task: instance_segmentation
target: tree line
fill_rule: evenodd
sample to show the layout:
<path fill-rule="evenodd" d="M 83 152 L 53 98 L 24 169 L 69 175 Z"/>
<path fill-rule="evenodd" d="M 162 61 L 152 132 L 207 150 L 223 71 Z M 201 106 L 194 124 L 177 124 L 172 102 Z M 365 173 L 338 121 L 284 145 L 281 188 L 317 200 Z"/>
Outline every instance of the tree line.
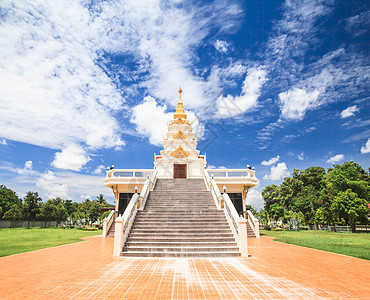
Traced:
<path fill-rule="evenodd" d="M 78 220 L 84 220 L 90 224 L 98 220 L 100 216 L 100 207 L 113 206 L 108 203 L 102 194 L 101 194 L 93 200 L 87 199 L 80 203 L 75 202 L 57 197 L 43 202 L 38 193 L 29 191 L 22 200 L 13 190 L 12 190 L 3 185 L 0 185 L 0 219 L 11 220 L 28 220 L 28 228 L 31 221 L 42 221 L 45 228 L 52 221 L 56 221 L 57 226 L 68 219 L 74 224 Z"/>
<path fill-rule="evenodd" d="M 335 224 L 351 226 L 352 233 L 356 231 L 356 223 L 368 224 L 368 220 L 370 196 L 370 181 L 369 172 L 366 171 L 358 164 L 352 161 L 346 162 L 342 165 L 337 164 L 327 170 L 321 167 L 311 167 L 304 170 L 295 169 L 290 177 L 286 177 L 280 185 L 270 185 L 265 187 L 262 192 L 264 200 L 264 209 L 258 213 L 261 223 L 267 225 L 274 221 L 282 220 L 285 224 L 294 219 L 299 224 L 313 225 L 316 229 L 319 224 L 333 226 L 335 231 Z"/>

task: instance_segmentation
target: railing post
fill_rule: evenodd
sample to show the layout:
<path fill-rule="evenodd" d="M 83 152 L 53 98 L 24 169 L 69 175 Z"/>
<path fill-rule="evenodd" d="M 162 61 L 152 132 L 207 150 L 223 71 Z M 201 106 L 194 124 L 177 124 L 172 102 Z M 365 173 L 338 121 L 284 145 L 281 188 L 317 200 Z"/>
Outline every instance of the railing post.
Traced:
<path fill-rule="evenodd" d="M 107 234 L 107 225 L 108 221 L 106 217 L 103 221 L 103 226 L 102 237 L 103 237 L 105 238 Z"/>
<path fill-rule="evenodd" d="M 123 220 L 122 216 L 120 216 L 116 218 L 115 229 L 114 243 L 113 256 L 115 257 L 119 257 L 121 252 L 122 252 L 123 231 Z"/>
<path fill-rule="evenodd" d="M 255 230 L 256 238 L 260 238 L 259 227 L 259 220 L 256 218 L 254 218 Z"/>
<path fill-rule="evenodd" d="M 244 218 L 240 217 L 238 220 L 238 224 L 239 226 L 238 230 L 239 236 L 239 250 L 241 254 L 241 257 L 248 257 L 248 250 L 247 231 L 247 220 Z"/>
<path fill-rule="evenodd" d="M 222 210 L 224 207 L 224 200 L 223 196 L 219 196 L 218 198 L 219 206 Z"/>

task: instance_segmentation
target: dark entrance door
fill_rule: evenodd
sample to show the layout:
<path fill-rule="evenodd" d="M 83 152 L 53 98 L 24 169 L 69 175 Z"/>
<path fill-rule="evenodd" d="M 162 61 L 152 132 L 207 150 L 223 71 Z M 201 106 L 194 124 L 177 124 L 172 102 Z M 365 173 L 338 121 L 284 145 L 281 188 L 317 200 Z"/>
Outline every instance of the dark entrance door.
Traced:
<path fill-rule="evenodd" d="M 123 214 L 129 202 L 134 194 L 132 193 L 120 193 L 119 196 L 119 203 L 118 210 L 120 214 Z"/>
<path fill-rule="evenodd" d="M 174 178 L 187 178 L 186 173 L 186 164 L 174 164 Z"/>

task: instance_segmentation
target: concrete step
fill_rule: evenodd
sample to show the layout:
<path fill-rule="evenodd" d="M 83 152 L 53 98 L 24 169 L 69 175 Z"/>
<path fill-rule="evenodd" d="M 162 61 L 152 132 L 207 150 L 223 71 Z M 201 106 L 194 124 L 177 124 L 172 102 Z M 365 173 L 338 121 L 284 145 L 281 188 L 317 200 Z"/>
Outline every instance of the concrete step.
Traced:
<path fill-rule="evenodd" d="M 156 242 L 158 241 L 152 242 L 154 241 L 148 242 L 130 242 L 130 241 L 125 244 L 125 246 L 130 247 L 152 247 L 150 246 L 157 247 L 201 247 L 205 246 L 220 247 L 237 247 L 237 243 L 235 241 L 233 242 L 224 242 L 220 241 L 208 242 L 196 242 L 192 241 L 172 242 Z"/>
<path fill-rule="evenodd" d="M 157 234 L 166 233 L 178 233 L 189 234 L 193 233 L 202 234 L 216 234 L 231 233 L 231 229 L 229 228 L 224 229 L 222 228 L 181 228 L 183 227 L 175 228 L 166 228 L 146 229 L 140 229 L 133 227 L 131 230 L 132 233 L 144 233 L 149 234 L 153 233 Z"/>
<path fill-rule="evenodd" d="M 146 210 L 138 211 L 139 216 L 140 215 L 155 215 L 153 214 L 159 215 L 163 215 L 167 214 L 167 215 L 171 214 L 173 216 L 180 215 L 184 215 L 184 213 L 191 215 L 195 214 L 202 215 L 212 215 L 210 216 L 216 215 L 220 215 L 225 216 L 223 211 L 220 211 L 216 209 L 199 210 L 195 209 L 180 209 L 182 210 L 176 209 L 170 209 L 166 210 L 154 209 L 154 208 L 150 210 Z"/>
<path fill-rule="evenodd" d="M 141 220 L 139 219 L 134 222 L 135 225 L 155 226 L 159 224 L 161 225 L 176 226 L 192 226 L 196 227 L 201 226 L 208 226 L 206 225 L 214 226 L 225 225 L 229 226 L 227 223 L 222 220 L 208 222 L 192 221 L 181 221 L 183 220 L 176 221 L 178 220 L 169 221 L 165 220 L 165 221 L 162 220 L 161 222 L 155 221 Z"/>
<path fill-rule="evenodd" d="M 205 238 L 217 238 L 221 239 L 228 238 L 234 238 L 234 236 L 231 232 L 229 233 L 206 233 L 208 234 L 200 233 L 185 233 L 181 232 L 161 233 L 154 233 L 156 232 L 151 233 L 135 232 L 131 232 L 129 236 L 133 239 L 134 238 L 140 237 L 145 238 L 153 238 L 151 239 L 158 238 L 162 239 L 166 238 L 170 239 L 171 238 L 184 238 L 188 239 Z"/>
<path fill-rule="evenodd" d="M 137 235 L 135 235 L 134 239 L 133 237 L 129 235 L 127 242 L 136 242 L 140 243 L 144 242 L 153 243 L 186 243 L 190 242 L 188 237 L 180 236 L 168 236 L 164 237 L 156 236 L 158 237 L 147 236 L 141 237 Z M 194 243 L 200 243 L 204 242 L 211 243 L 215 243 L 219 242 L 226 243 L 236 243 L 234 238 L 233 236 L 229 237 L 221 237 L 221 238 L 218 236 L 214 237 L 210 236 L 203 237 L 205 236 L 200 236 L 196 237 L 192 237 L 190 241 Z"/>
<path fill-rule="evenodd" d="M 230 230 L 230 228 L 229 224 L 215 225 L 197 225 L 199 226 L 193 225 L 184 225 L 172 224 L 170 225 L 168 224 L 159 223 L 155 225 L 135 224 L 133 225 L 132 230 L 154 230 L 158 231 L 167 230 L 173 231 L 171 230 L 185 231 L 190 230 L 192 231 L 197 230 L 201 230 L 203 231 L 208 230 L 212 230 L 216 227 L 218 231 L 223 230 Z"/>
<path fill-rule="evenodd" d="M 197 238 L 217 238 L 221 239 L 228 238 L 234 238 L 234 236 L 231 232 L 229 233 L 206 233 L 208 234 L 200 233 L 185 233 L 181 232 L 173 233 L 175 232 L 169 233 L 145 233 L 131 232 L 129 236 L 131 237 L 129 238 L 135 238 L 139 237 L 144 238 L 161 239 L 168 238 L 168 239 L 177 238 L 196 239 Z"/>
<path fill-rule="evenodd" d="M 223 211 L 217 209 L 211 194 L 206 188 L 203 179 L 158 179 L 154 191 L 150 192 L 144 210 L 138 211 L 133 226 L 121 255 L 128 257 L 236 257 L 240 256 L 236 241 Z"/>
<path fill-rule="evenodd" d="M 125 252 L 121 252 L 121 256 L 126 257 L 175 257 L 179 258 L 192 257 L 239 257 L 242 255 L 238 252 L 157 252 L 151 251 L 153 252 L 139 251 L 123 251 Z"/>
<path fill-rule="evenodd" d="M 176 246 L 166 247 L 155 246 L 147 247 L 138 247 L 140 246 L 134 247 L 124 247 L 123 252 L 128 251 L 132 251 L 132 252 L 136 251 L 141 252 L 236 252 L 239 250 L 238 247 L 217 247 L 219 246 L 214 247 L 206 245 L 202 247 L 201 246 L 197 247 Z"/>
<path fill-rule="evenodd" d="M 154 214 L 152 215 L 142 216 L 144 215 L 137 216 L 135 220 L 140 221 L 145 221 L 160 222 L 164 221 L 168 222 L 177 221 L 182 222 L 180 221 L 187 222 L 206 222 L 225 221 L 225 216 L 211 216 L 213 215 L 205 216 L 203 217 L 194 215 L 176 216 L 176 217 L 168 215 L 163 215 L 159 216 Z"/>

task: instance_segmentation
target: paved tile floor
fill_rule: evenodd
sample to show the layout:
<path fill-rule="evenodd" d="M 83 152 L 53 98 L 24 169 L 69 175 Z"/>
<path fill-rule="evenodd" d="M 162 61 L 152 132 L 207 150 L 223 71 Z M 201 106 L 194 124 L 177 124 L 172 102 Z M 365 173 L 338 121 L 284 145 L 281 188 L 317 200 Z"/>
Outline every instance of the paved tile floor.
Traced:
<path fill-rule="evenodd" d="M 112 258 L 113 239 L 104 239 L 100 237 L 89 237 L 84 242 L 0 258 L 0 299 L 178 299 L 370 299 L 370 262 L 346 256 L 275 242 L 269 237 L 249 240 L 250 258 L 191 259 L 133 258 Z"/>

